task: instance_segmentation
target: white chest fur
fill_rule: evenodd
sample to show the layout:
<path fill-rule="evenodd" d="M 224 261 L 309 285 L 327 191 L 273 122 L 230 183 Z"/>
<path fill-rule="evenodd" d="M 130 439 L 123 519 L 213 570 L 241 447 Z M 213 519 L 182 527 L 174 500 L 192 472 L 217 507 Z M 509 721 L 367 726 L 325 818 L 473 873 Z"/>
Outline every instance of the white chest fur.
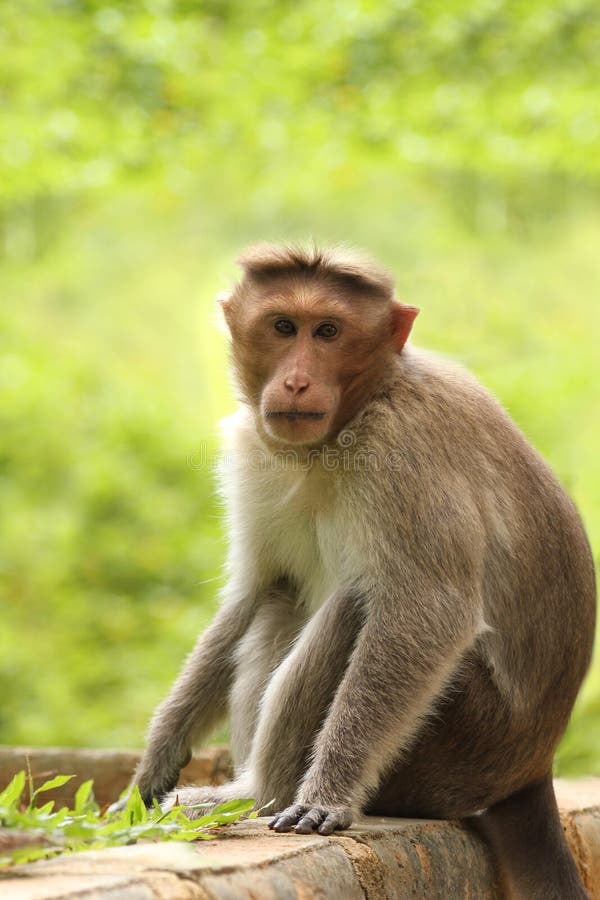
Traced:
<path fill-rule="evenodd" d="M 298 587 L 300 601 L 310 613 L 314 612 L 341 582 L 342 560 L 345 554 L 345 536 L 336 501 L 336 480 L 334 472 L 324 472 L 317 463 L 307 465 L 292 453 L 272 455 L 252 440 L 253 428 L 249 435 L 247 419 L 238 414 L 226 421 L 227 450 L 221 480 L 229 511 L 232 541 L 230 552 L 230 565 L 261 573 L 261 578 L 289 577 Z"/>

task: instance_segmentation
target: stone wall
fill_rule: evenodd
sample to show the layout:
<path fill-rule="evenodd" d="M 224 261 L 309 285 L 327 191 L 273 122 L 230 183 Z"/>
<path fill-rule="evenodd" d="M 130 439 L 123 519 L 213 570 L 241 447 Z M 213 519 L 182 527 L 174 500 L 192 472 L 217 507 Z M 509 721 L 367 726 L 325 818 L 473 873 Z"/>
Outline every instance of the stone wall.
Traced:
<path fill-rule="evenodd" d="M 309 900 L 313 898 L 387 900 L 416 897 L 425 900 L 498 900 L 502 896 L 490 852 L 480 838 L 466 825 L 454 822 L 390 819 L 371 817 L 361 819 L 349 831 L 330 837 L 275 834 L 266 828 L 267 819 L 250 820 L 228 828 L 214 840 L 195 843 L 143 844 L 111 850 L 92 851 L 16 867 L 0 875 L 0 896 L 5 900 L 58 900 L 62 898 L 94 898 L 100 900 Z M 105 751 L 33 750 L 2 748 L 0 752 L 0 789 L 23 764 L 27 754 L 34 774 L 77 774 L 77 783 L 93 776 L 101 803 L 112 801 L 128 781 L 139 755 Z M 591 898 L 600 898 L 600 778 L 580 781 L 556 781 L 556 790 L 566 835 Z M 185 779 L 220 782 L 229 775 L 230 761 L 226 748 L 216 747 L 198 756 L 186 770 Z M 66 803 L 76 788 L 76 784 L 60 796 Z"/>

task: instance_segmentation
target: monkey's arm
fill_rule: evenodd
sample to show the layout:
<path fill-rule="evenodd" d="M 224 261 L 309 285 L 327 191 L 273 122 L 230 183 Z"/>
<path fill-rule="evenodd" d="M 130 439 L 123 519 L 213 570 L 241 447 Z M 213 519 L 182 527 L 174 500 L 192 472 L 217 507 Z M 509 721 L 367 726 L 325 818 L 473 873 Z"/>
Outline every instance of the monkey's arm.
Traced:
<path fill-rule="evenodd" d="M 225 713 L 234 667 L 234 649 L 252 621 L 259 598 L 250 594 L 244 587 L 233 584 L 226 589 L 225 600 L 211 624 L 200 636 L 167 697 L 155 712 L 150 725 L 146 749 L 134 776 L 132 784 L 137 784 L 145 802 L 149 803 L 154 795 L 159 798 L 175 786 L 181 768 L 189 762 L 193 742 L 200 741 Z"/>
<path fill-rule="evenodd" d="M 293 805 L 278 815 L 270 824 L 276 831 L 285 831 L 293 827 L 302 834 L 317 829 L 324 834 L 349 825 L 355 812 L 362 806 L 387 766 L 408 743 L 459 662 L 460 658 L 476 637 L 482 622 L 475 602 L 471 603 L 451 588 L 437 584 L 417 573 L 405 582 L 409 587 L 402 597 L 391 593 L 370 598 L 366 620 L 328 714 L 316 740 L 313 761 L 303 780 Z"/>

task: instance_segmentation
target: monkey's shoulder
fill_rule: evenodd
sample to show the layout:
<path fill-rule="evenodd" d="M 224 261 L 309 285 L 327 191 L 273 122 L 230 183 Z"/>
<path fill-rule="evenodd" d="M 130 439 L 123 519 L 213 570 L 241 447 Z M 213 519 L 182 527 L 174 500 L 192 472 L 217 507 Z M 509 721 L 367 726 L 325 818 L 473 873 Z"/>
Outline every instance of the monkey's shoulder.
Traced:
<path fill-rule="evenodd" d="M 367 507 L 378 511 L 387 509 L 392 499 L 394 505 L 402 504 L 409 519 L 426 521 L 431 514 L 449 521 L 473 522 L 482 514 L 491 521 L 510 522 L 518 530 L 520 519 L 542 509 L 556 516 L 573 517 L 570 501 L 546 463 L 530 444 L 493 395 L 462 367 L 428 352 L 411 348 L 403 351 L 384 386 L 346 430 L 352 438 L 351 459 L 345 467 L 350 473 L 360 469 L 361 479 L 346 478 L 348 491 L 369 498 Z"/>
<path fill-rule="evenodd" d="M 417 416 L 419 420 L 429 419 L 437 429 L 442 423 L 447 431 L 461 431 L 474 421 L 487 425 L 494 422 L 498 427 L 517 429 L 497 398 L 467 369 L 459 363 L 429 351 L 410 347 L 404 350 L 395 360 L 395 368 L 389 381 L 389 394 L 399 415 Z M 439 415 L 445 416 L 445 422 L 439 423 Z"/>
<path fill-rule="evenodd" d="M 501 404 L 475 376 L 459 364 L 428 351 L 407 347 L 397 358 L 387 381 L 372 402 L 360 413 L 356 423 L 357 446 L 367 443 L 394 451 L 413 465 L 417 465 L 420 458 L 425 465 L 452 469 L 461 468 L 485 457 L 502 470 L 514 463 L 515 457 L 527 456 L 530 445 Z"/>

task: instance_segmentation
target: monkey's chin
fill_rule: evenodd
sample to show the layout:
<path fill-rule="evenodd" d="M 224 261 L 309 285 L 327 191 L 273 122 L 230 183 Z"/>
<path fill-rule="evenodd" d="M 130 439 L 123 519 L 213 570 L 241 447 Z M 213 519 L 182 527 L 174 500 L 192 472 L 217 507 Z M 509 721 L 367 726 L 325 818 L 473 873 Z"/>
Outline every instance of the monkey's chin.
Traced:
<path fill-rule="evenodd" d="M 318 413 L 320 414 L 302 415 L 268 414 L 263 417 L 264 428 L 269 440 L 281 447 L 308 447 L 320 445 L 325 439 L 328 433 L 330 425 L 330 418 L 328 413 Z"/>

